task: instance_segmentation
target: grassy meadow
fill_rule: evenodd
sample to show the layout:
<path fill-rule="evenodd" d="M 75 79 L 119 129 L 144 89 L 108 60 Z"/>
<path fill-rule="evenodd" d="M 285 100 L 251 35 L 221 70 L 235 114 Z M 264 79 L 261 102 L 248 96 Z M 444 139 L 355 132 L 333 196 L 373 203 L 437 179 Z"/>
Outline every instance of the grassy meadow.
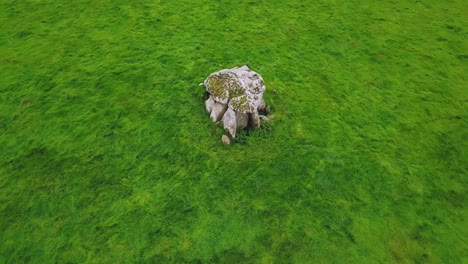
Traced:
<path fill-rule="evenodd" d="M 94 0 L 1 0 L 0 5 L 0 263 L 466 263 L 468 259 L 466 212 L 468 149 L 468 3 L 462 0 L 393 1 L 351 0 L 261 0 L 237 1 L 217 0 Z M 267 89 L 264 97 L 276 118 L 260 129 L 241 132 L 233 145 L 221 144 L 222 127 L 211 122 L 204 108 L 204 89 L 198 86 L 211 72 L 246 64 L 264 77 Z"/>

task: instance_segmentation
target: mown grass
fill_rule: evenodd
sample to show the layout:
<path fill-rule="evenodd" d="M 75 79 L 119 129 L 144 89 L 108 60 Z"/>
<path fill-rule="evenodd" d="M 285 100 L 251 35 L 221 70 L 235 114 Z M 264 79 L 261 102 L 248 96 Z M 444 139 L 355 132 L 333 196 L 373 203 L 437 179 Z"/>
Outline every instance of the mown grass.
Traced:
<path fill-rule="evenodd" d="M 226 1 L 222 0 L 140 1 L 7 1 L 0 4 L 0 263 L 81 263 L 85 262 L 106 263 L 150 262 L 155 263 L 211 262 L 218 263 L 457 263 L 467 261 L 466 229 L 467 143 L 467 6 L 465 1 L 354 1 Z M 213 124 L 203 109 L 203 89 L 197 86 L 213 71 L 245 64 L 264 76 L 267 87 L 265 97 L 276 117 L 266 129 L 240 133 L 235 145 L 224 146 L 221 142 L 222 128 Z"/>

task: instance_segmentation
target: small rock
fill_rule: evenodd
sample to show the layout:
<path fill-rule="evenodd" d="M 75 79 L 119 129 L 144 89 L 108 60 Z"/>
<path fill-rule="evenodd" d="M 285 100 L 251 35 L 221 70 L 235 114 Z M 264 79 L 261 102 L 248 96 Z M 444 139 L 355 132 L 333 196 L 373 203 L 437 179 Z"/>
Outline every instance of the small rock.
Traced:
<path fill-rule="evenodd" d="M 269 118 L 268 117 L 263 115 L 259 115 L 260 120 L 265 121 L 269 121 Z"/>
<path fill-rule="evenodd" d="M 265 110 L 266 114 L 269 114 L 270 112 L 270 106 L 266 106 Z"/>
<path fill-rule="evenodd" d="M 260 111 L 264 111 L 265 110 L 266 112 L 266 108 L 267 106 L 263 98 L 262 98 L 258 107 L 259 112 Z"/>
<path fill-rule="evenodd" d="M 274 94 L 278 94 L 278 92 L 275 88 L 273 91 Z"/>
<path fill-rule="evenodd" d="M 267 115 L 267 117 L 270 121 L 271 120 L 274 118 L 274 115 Z"/>
<path fill-rule="evenodd" d="M 259 114 L 256 108 L 251 114 L 251 116 L 252 126 L 256 128 L 260 128 L 260 121 Z"/>
<path fill-rule="evenodd" d="M 229 145 L 231 141 L 229 137 L 225 135 L 222 135 L 221 141 L 222 139 L 223 144 Z"/>

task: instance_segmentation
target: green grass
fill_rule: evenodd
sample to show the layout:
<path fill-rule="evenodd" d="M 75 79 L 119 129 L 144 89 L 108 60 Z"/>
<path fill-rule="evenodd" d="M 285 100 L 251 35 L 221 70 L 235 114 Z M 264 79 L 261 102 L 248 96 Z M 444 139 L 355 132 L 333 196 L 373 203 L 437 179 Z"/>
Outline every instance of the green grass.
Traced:
<path fill-rule="evenodd" d="M 172 263 L 460 263 L 468 261 L 466 213 L 468 128 L 467 86 L 468 58 L 468 6 L 464 0 L 318 1 L 137 0 L 15 1 L 5 0 L 0 3 L 0 263 L 127 263 L 131 262 Z M 212 123 L 204 109 L 204 89 L 198 86 L 213 71 L 246 64 L 264 76 L 267 88 L 265 98 L 276 118 L 262 129 L 241 133 L 235 144 L 226 146 L 221 143 L 222 128 Z"/>

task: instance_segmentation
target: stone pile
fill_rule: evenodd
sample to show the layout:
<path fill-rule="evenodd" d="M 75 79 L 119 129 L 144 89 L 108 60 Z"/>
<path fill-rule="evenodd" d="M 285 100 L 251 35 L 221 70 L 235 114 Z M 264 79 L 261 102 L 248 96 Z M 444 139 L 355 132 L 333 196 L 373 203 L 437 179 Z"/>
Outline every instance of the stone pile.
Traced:
<path fill-rule="evenodd" d="M 263 96 L 266 88 L 263 79 L 261 75 L 251 70 L 246 65 L 239 68 L 226 69 L 210 74 L 201 85 L 205 87 L 208 94 L 208 98 L 205 102 L 205 106 L 207 111 L 210 115 L 211 120 L 216 123 L 221 121 L 224 127 L 234 140 L 237 130 L 249 127 L 260 128 L 261 120 L 269 120 L 266 116 L 258 114 L 260 113 L 268 114 L 269 108 L 264 101 Z M 230 144 L 230 139 L 224 134 L 221 141 L 226 144 Z"/>

